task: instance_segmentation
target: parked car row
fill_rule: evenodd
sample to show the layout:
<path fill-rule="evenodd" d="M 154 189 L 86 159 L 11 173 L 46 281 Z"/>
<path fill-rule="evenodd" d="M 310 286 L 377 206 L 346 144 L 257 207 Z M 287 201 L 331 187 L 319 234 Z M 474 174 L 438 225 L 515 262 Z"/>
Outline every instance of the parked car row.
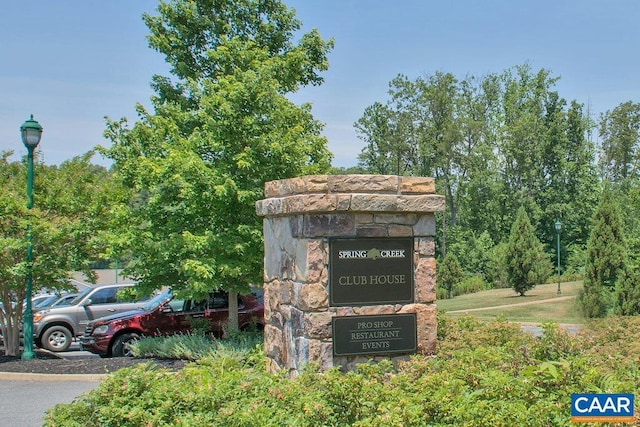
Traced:
<path fill-rule="evenodd" d="M 32 303 L 31 304 L 32 310 L 41 309 L 47 307 L 64 305 L 70 302 L 74 297 L 78 295 L 77 293 L 63 293 L 59 294 L 40 294 L 35 296 L 31 299 Z M 4 306 L 2 302 L 0 302 L 0 309 L 4 310 Z M 16 302 L 12 302 L 12 307 L 16 306 Z M 23 311 L 26 307 L 26 303 L 23 303 Z"/>
<path fill-rule="evenodd" d="M 199 301 L 176 299 L 169 288 L 147 302 L 138 309 L 109 316 L 90 322 L 80 340 L 83 349 L 104 357 L 130 356 L 129 343 L 142 336 L 164 336 L 188 332 L 202 328 L 217 336 L 221 336 L 229 315 L 228 293 L 219 291 L 211 293 L 208 299 Z M 255 294 L 238 295 L 238 322 L 241 330 L 255 326 L 259 328 L 263 326 L 264 305 Z"/>
<path fill-rule="evenodd" d="M 120 283 L 118 284 L 102 285 L 86 289 L 75 296 L 67 305 L 42 307 L 35 310 L 33 316 L 33 332 L 36 345 L 54 352 L 68 351 L 74 337 L 81 336 L 88 322 L 115 313 L 130 310 L 139 306 L 149 297 L 140 298 L 134 293 L 133 283 Z"/>
<path fill-rule="evenodd" d="M 166 290 L 151 298 L 149 296 L 141 298 L 136 294 L 133 283 L 119 283 L 92 287 L 81 292 L 65 305 L 52 305 L 35 309 L 33 320 L 34 343 L 38 346 L 54 352 L 60 352 L 68 350 L 74 338 L 78 338 L 83 349 L 104 357 L 129 355 L 129 345 L 131 341 L 143 336 L 168 335 L 191 332 L 194 328 L 199 329 L 203 328 L 216 335 L 221 335 L 223 326 L 228 321 L 228 294 L 224 292 L 213 292 L 207 300 L 197 301 L 176 299 L 170 290 Z M 256 325 L 261 328 L 263 324 L 264 306 L 260 295 L 249 294 L 238 296 L 239 325 L 241 329 Z"/>
<path fill-rule="evenodd" d="M 79 294 L 76 293 L 69 293 L 65 294 L 52 294 L 38 295 L 32 299 L 32 309 L 42 309 L 47 307 L 60 306 L 68 304 L 72 300 Z"/>

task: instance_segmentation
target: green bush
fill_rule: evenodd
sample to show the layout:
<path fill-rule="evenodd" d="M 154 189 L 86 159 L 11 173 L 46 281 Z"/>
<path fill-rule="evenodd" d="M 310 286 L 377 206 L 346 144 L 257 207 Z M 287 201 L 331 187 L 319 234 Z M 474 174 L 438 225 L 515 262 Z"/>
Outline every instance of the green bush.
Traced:
<path fill-rule="evenodd" d="M 449 294 L 448 290 L 438 286 L 436 288 L 436 299 L 438 300 L 447 299 L 449 298 Z"/>
<path fill-rule="evenodd" d="M 447 254 L 444 259 L 437 268 L 436 285 L 441 288 L 447 290 L 448 299 L 452 297 L 454 287 L 455 287 L 464 279 L 465 275 L 454 253 L 450 251 Z"/>
<path fill-rule="evenodd" d="M 572 272 L 564 272 L 560 277 L 560 282 L 564 283 L 578 281 L 582 281 L 584 277 L 583 274 Z M 558 282 L 558 275 L 552 275 L 546 280 L 546 284 L 552 284 Z"/>
<path fill-rule="evenodd" d="M 479 292 L 488 289 L 487 285 L 481 276 L 476 275 L 474 276 L 467 277 L 457 284 L 454 288 L 454 296 L 462 295 L 467 294 Z"/>
<path fill-rule="evenodd" d="M 443 287 L 439 286 L 436 287 L 436 299 L 448 299 L 456 296 L 479 292 L 488 289 L 489 285 L 484 281 L 482 277 L 478 275 L 466 277 L 454 285 L 451 291 Z"/>
<path fill-rule="evenodd" d="M 217 339 L 212 336 L 199 333 L 189 334 L 182 334 L 165 337 L 147 337 L 139 339 L 131 345 L 131 351 L 135 357 L 160 358 L 191 360 L 199 360 L 214 355 L 223 354 L 238 358 L 246 357 L 258 346 L 262 345 L 263 339 L 262 333 L 258 331 L 245 332 L 239 332 L 224 339 Z"/>
<path fill-rule="evenodd" d="M 395 367 L 389 361 L 359 365 L 355 371 L 343 373 L 336 368 L 320 373 L 312 364 L 294 379 L 265 372 L 262 354 L 255 348 L 241 358 L 220 351 L 189 365 L 179 372 L 173 373 L 147 364 L 118 371 L 103 381 L 99 387 L 69 404 L 58 405 L 48 412 L 45 423 L 49 426 L 358 426 L 570 426 L 570 395 L 579 392 L 640 393 L 640 318 L 610 318 L 588 325 L 584 332 L 572 337 L 553 324 L 544 326 L 542 338 L 520 331 L 520 326 L 501 321 L 482 323 L 472 318 L 449 319 L 439 316 L 438 350 L 437 357 L 414 356 Z"/>

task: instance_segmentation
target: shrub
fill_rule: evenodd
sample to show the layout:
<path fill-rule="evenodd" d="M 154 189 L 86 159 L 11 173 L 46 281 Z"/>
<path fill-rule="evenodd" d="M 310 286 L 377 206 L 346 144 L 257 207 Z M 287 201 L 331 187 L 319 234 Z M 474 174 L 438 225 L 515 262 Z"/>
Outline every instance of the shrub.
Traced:
<path fill-rule="evenodd" d="M 223 354 L 238 358 L 245 357 L 254 350 L 256 346 L 261 345 L 263 341 L 262 333 L 258 331 L 238 332 L 225 339 L 217 339 L 212 336 L 198 333 L 190 334 L 182 334 L 165 337 L 144 337 L 131 344 L 131 351 L 135 357 L 153 357 L 190 360 L 198 360 L 216 354 Z"/>
<path fill-rule="evenodd" d="M 465 275 L 459 263 L 457 258 L 453 252 L 449 251 L 437 269 L 437 286 L 446 290 L 449 299 L 452 297 L 454 287 L 460 283 L 464 279 Z"/>
<path fill-rule="evenodd" d="M 519 326 L 498 320 L 485 324 L 468 316 L 455 320 L 438 316 L 439 326 L 447 329 L 438 335 L 438 353 L 436 357 L 415 356 L 395 366 L 389 361 L 359 364 L 355 371 L 342 373 L 337 367 L 321 373 L 311 364 L 295 379 L 287 379 L 284 374 L 267 374 L 262 363 L 254 364 L 256 351 L 240 359 L 221 353 L 189 365 L 180 372 L 172 373 L 147 364 L 118 371 L 103 381 L 98 388 L 80 397 L 74 403 L 58 405 L 47 413 L 45 424 L 49 426 L 206 426 L 210 425 L 245 426 L 426 426 L 462 425 L 467 426 L 570 426 L 570 394 L 580 392 L 639 393 L 640 318 L 618 318 L 590 324 L 582 334 L 571 336 L 554 325 L 545 325 L 543 336 L 538 338 L 521 331 Z"/>
<path fill-rule="evenodd" d="M 467 277 L 459 283 L 454 289 L 454 296 L 462 295 L 467 294 L 479 292 L 487 289 L 488 287 L 484 281 L 481 276 L 475 275 L 476 276 Z"/>
<path fill-rule="evenodd" d="M 448 299 L 456 296 L 479 292 L 488 289 L 489 287 L 482 277 L 478 275 L 468 277 L 464 278 L 454 286 L 450 295 L 449 290 L 439 286 L 436 287 L 436 299 Z"/>

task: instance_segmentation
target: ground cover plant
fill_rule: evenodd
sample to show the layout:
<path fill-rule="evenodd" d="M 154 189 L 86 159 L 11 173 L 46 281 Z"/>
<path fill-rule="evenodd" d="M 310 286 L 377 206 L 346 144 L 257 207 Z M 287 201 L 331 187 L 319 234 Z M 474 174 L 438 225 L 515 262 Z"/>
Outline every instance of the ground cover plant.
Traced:
<path fill-rule="evenodd" d="M 322 373 L 311 366 L 294 379 L 265 372 L 263 355 L 259 345 L 247 351 L 213 351 L 176 373 L 147 364 L 118 371 L 103 381 L 99 387 L 69 404 L 58 405 L 49 411 L 45 423 L 49 426 L 417 426 L 515 426 L 570 426 L 570 394 L 582 392 L 638 393 L 640 386 L 640 317 L 605 318 L 586 325 L 584 331 L 576 335 L 569 335 L 553 324 L 546 324 L 541 338 L 521 331 L 518 325 L 499 320 L 484 323 L 469 316 L 456 319 L 439 316 L 438 353 L 433 357 L 413 356 L 394 367 L 389 361 L 360 365 L 357 370 L 345 373 L 336 368 Z M 640 425 L 637 415 L 635 425 Z"/>

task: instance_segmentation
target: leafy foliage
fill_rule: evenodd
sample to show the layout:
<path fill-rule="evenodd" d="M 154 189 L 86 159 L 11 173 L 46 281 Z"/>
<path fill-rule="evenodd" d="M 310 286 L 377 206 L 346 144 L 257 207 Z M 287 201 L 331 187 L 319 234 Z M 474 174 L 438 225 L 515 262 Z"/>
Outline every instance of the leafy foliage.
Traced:
<path fill-rule="evenodd" d="M 620 182 L 629 179 L 637 180 L 640 175 L 639 161 L 640 157 L 640 104 L 628 101 L 616 106 L 613 110 L 603 113 L 600 118 L 600 133 L 602 140 L 600 163 L 601 173 L 604 179 L 615 182 Z"/>
<path fill-rule="evenodd" d="M 463 271 L 467 274 L 472 274 L 480 277 L 486 282 L 496 285 L 498 283 L 493 283 L 494 277 L 493 273 L 499 270 L 493 259 L 496 246 L 493 240 L 487 231 L 479 233 L 465 228 L 461 226 L 450 227 L 447 231 L 447 252 L 452 252 L 456 255 L 461 266 L 464 266 Z"/>
<path fill-rule="evenodd" d="M 102 382 L 99 387 L 69 404 L 58 405 L 47 413 L 45 425 L 97 425 L 157 426 L 234 425 L 257 426 L 384 426 L 395 425 L 412 426 L 485 425 L 570 426 L 570 394 L 579 392 L 640 393 L 639 350 L 640 337 L 629 336 L 640 330 L 640 318 L 618 318 L 591 324 L 588 329 L 576 336 L 569 335 L 554 324 L 545 325 L 541 338 L 520 331 L 519 326 L 500 321 L 483 323 L 468 317 L 453 320 L 442 316 L 439 320 L 438 357 L 416 356 L 394 367 L 389 361 L 359 364 L 356 370 L 344 373 L 334 369 L 320 373 L 311 365 L 295 379 L 289 379 L 283 375 L 265 373 L 258 353 L 220 355 L 191 364 L 178 373 L 172 373 L 146 365 L 118 371 Z M 618 348 L 625 350 L 619 355 Z"/>
<path fill-rule="evenodd" d="M 18 352 L 19 326 L 22 318 L 23 302 L 26 296 L 25 279 L 27 271 L 26 255 L 27 239 L 27 228 L 31 227 L 33 246 L 32 280 L 34 293 L 44 289 L 51 291 L 71 288 L 66 281 L 74 270 L 84 271 L 91 281 L 95 276 L 89 269 L 89 260 L 99 258 L 105 247 L 104 233 L 108 228 L 108 213 L 112 205 L 122 200 L 122 187 L 112 181 L 107 171 L 102 167 L 89 164 L 93 153 L 89 152 L 56 166 L 48 166 L 36 161 L 34 167 L 34 207 L 27 210 L 26 183 L 27 169 L 23 162 L 9 162 L 10 153 L 0 153 L 0 248 L 0 299 L 4 308 L 0 313 L 0 328 L 4 338 L 3 342 L 8 355 Z"/>
<path fill-rule="evenodd" d="M 131 346 L 132 353 L 137 357 L 157 357 L 171 359 L 196 360 L 233 355 L 239 359 L 243 359 L 258 347 L 262 346 L 263 338 L 262 332 L 249 332 L 245 331 L 236 333 L 225 339 L 216 339 L 203 333 L 185 334 L 162 337 L 146 337 L 135 341 Z"/>
<path fill-rule="evenodd" d="M 126 272 L 144 287 L 172 286 L 177 294 L 199 297 L 219 287 L 235 293 L 245 291 L 250 283 L 259 283 L 262 278 L 262 221 L 255 213 L 255 202 L 262 197 L 264 181 L 328 171 L 331 156 L 320 133 L 322 125 L 313 118 L 310 105 L 296 106 L 285 96 L 304 85 L 322 83 L 320 73 L 328 68 L 327 55 L 333 45 L 332 41 L 323 41 L 316 31 L 298 35 L 301 23 L 282 1 L 233 0 L 207 1 L 174 0 L 160 3 L 157 16 L 145 15 L 144 19 L 151 32 L 149 38 L 150 46 L 166 56 L 174 78 L 155 76 L 152 83 L 157 95 L 153 99 L 153 114 L 138 106 L 139 121 L 130 129 L 125 120 L 109 121 L 106 135 L 112 142 L 111 148 L 103 150 L 114 160 L 118 175 L 134 194 L 128 206 L 117 213 L 121 232 L 113 242 L 113 252 L 131 251 L 132 257 Z"/>
<path fill-rule="evenodd" d="M 412 80 L 401 74 L 390 82 L 387 103 L 377 102 L 366 108 L 361 118 L 355 125 L 358 135 L 366 144 L 359 158 L 361 167 L 372 173 L 395 173 L 403 175 L 434 176 L 439 190 L 447 199 L 446 225 L 439 228 L 441 246 L 446 244 L 444 232 L 459 227 L 468 234 L 487 232 L 495 244 L 505 242 L 519 206 L 525 205 L 539 240 L 549 247 L 553 244 L 553 223 L 559 218 L 565 225 L 564 239 L 575 244 L 584 245 L 588 239 L 590 220 L 597 198 L 598 176 L 595 161 L 595 146 L 587 137 L 593 124 L 581 105 L 561 98 L 553 89 L 558 80 L 548 69 L 533 70 L 527 63 L 498 73 L 460 78 L 441 72 Z M 455 253 L 462 259 L 462 250 Z M 480 272 L 468 270 L 471 275 Z"/>
<path fill-rule="evenodd" d="M 443 261 L 438 267 L 437 272 L 437 285 L 447 290 L 448 298 L 452 298 L 453 287 L 464 279 L 464 273 L 460 265 L 456 256 L 452 252 L 448 252 Z"/>

